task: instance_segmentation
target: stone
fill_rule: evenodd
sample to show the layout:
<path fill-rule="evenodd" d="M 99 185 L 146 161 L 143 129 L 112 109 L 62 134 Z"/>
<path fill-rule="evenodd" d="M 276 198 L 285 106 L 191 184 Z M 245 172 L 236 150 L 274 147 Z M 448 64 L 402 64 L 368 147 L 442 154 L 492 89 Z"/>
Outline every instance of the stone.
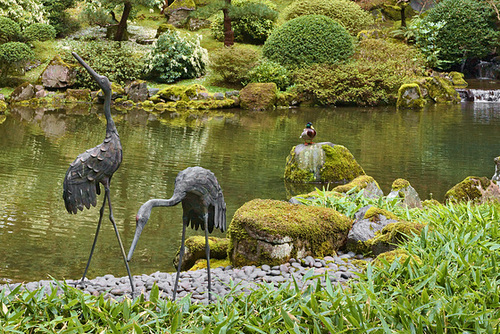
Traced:
<path fill-rule="evenodd" d="M 164 10 L 164 14 L 168 17 L 168 24 L 170 24 L 177 28 L 183 28 L 187 23 L 190 15 L 192 11 L 196 10 L 196 3 L 192 0 L 176 0 Z"/>
<path fill-rule="evenodd" d="M 404 179 L 397 179 L 393 182 L 391 191 L 386 198 L 392 199 L 390 198 L 401 198 L 403 204 L 410 208 L 422 208 L 422 204 L 418 194 L 416 190 L 412 187 L 408 181 Z"/>
<path fill-rule="evenodd" d="M 309 206 L 295 205 L 282 201 L 256 199 L 246 203 L 236 211 L 228 230 L 230 241 L 228 252 L 231 262 L 234 266 L 255 265 L 278 265 L 288 262 L 291 257 L 300 258 L 307 256 L 317 256 L 321 257 L 332 254 L 344 244 L 352 224 L 352 220 L 332 209 Z"/>
<path fill-rule="evenodd" d="M 35 90 L 33 85 L 27 82 L 25 82 L 19 86 L 11 93 L 10 98 L 10 102 L 18 102 L 32 99 L 35 95 Z"/>
<path fill-rule="evenodd" d="M 42 85 L 46 88 L 56 89 L 61 88 L 67 88 L 73 86 L 76 80 L 76 71 L 75 67 L 71 65 L 64 62 L 59 55 L 56 55 L 50 62 L 47 66 L 43 72 L 41 76 Z"/>
<path fill-rule="evenodd" d="M 491 180 L 486 177 L 469 176 L 445 193 L 445 201 L 460 202 L 472 201 L 477 203 L 481 203 L 489 201 L 500 201 L 500 190 L 499 186 L 495 180 Z"/>
<path fill-rule="evenodd" d="M 192 18 L 189 18 L 187 25 L 188 30 L 193 31 L 194 31 L 206 28 L 210 28 L 211 24 L 211 21 L 209 20 L 191 17 Z"/>
<path fill-rule="evenodd" d="M 357 192 L 363 189 L 363 195 L 367 198 L 378 198 L 383 196 L 383 192 L 378 184 L 374 178 L 370 176 L 366 175 L 360 175 L 350 182 L 344 185 L 341 185 L 334 188 L 333 191 L 341 193 L 346 193 L 352 191 L 355 187 Z"/>
<path fill-rule="evenodd" d="M 240 107 L 244 109 L 256 111 L 268 110 L 272 110 L 275 108 L 277 100 L 277 87 L 275 83 L 250 83 L 240 91 L 239 97 L 240 101 Z"/>
<path fill-rule="evenodd" d="M 65 93 L 66 101 L 69 102 L 91 102 L 91 93 L 90 89 L 67 89 Z"/>
<path fill-rule="evenodd" d="M 357 162 L 348 149 L 341 145 L 337 145 L 329 142 L 324 142 L 307 145 L 301 144 L 293 147 L 287 157 L 284 176 L 286 181 L 298 183 L 320 182 L 327 183 L 337 183 L 344 184 L 350 182 L 359 176 L 366 174 L 363 169 Z"/>
<path fill-rule="evenodd" d="M 202 259 L 206 259 L 205 248 L 205 236 L 193 236 L 186 239 L 185 244 L 185 253 L 181 265 L 181 270 L 187 270 L 194 266 L 197 260 Z M 227 251 L 229 243 L 229 240 L 225 238 L 209 237 L 210 255 L 210 259 L 223 259 L 227 258 Z M 179 251 L 178 251 L 173 261 L 175 267 L 177 268 L 178 263 L 179 259 Z"/>
<path fill-rule="evenodd" d="M 397 104 L 397 108 L 422 108 L 426 105 L 426 101 L 422 94 L 420 86 L 416 83 L 412 83 L 408 84 L 404 84 L 399 88 L 398 93 Z"/>
<path fill-rule="evenodd" d="M 138 80 L 137 81 L 133 81 L 127 85 L 126 85 L 124 89 L 128 99 L 133 101 L 134 103 L 141 102 L 142 102 L 148 99 L 149 95 L 149 92 L 146 81 Z"/>

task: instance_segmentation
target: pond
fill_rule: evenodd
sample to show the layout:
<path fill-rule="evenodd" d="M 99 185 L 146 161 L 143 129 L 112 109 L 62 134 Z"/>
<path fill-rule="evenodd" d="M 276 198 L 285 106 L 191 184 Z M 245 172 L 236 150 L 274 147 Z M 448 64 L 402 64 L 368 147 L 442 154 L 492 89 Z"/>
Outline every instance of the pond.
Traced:
<path fill-rule="evenodd" d="M 393 181 L 399 177 L 408 179 L 423 199 L 433 198 L 441 200 L 448 189 L 470 175 L 492 177 L 494 170 L 493 158 L 500 154 L 500 108 L 498 103 L 463 103 L 459 105 L 434 106 L 423 111 L 397 111 L 393 108 L 302 108 L 262 112 L 225 111 L 211 116 L 199 112 L 186 117 L 181 113 L 165 113 L 154 115 L 140 109 L 113 114 L 123 145 L 124 161 L 111 182 L 111 195 L 115 217 L 127 252 L 133 237 L 136 213 L 141 204 L 150 198 L 169 198 L 173 191 L 175 177 L 179 171 L 189 166 L 200 165 L 213 171 L 221 184 L 227 204 L 228 222 L 243 203 L 256 198 L 288 199 L 292 194 L 283 179 L 285 160 L 292 147 L 301 143 L 299 136 L 305 124 L 310 120 L 318 131 L 317 141 L 328 141 L 346 146 L 368 174 L 374 177 L 387 195 Z M 105 131 L 105 119 L 100 106 L 53 110 L 35 109 L 26 107 L 11 109 L 9 115 L 0 117 L 0 280 L 13 282 L 46 279 L 77 279 L 81 276 L 88 257 L 98 219 L 98 207 L 71 215 L 66 212 L 62 198 L 62 182 L 67 168 L 78 154 L 102 142 Z M 180 206 L 169 208 L 156 208 L 143 232 L 130 266 L 133 274 L 149 274 L 156 271 L 174 271 L 172 260 L 180 244 L 182 210 Z M 127 276 L 111 223 L 105 218 L 88 275 L 90 279 L 110 273 L 116 276 Z M 191 236 L 202 231 L 188 231 Z"/>

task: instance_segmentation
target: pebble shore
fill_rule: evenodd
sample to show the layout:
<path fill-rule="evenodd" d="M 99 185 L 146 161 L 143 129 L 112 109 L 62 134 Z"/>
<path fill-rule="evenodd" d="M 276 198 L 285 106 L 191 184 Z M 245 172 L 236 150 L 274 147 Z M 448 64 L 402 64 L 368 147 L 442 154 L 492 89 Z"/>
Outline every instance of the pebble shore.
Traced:
<path fill-rule="evenodd" d="M 274 284 L 276 287 L 284 283 L 292 283 L 294 278 L 300 288 L 317 281 L 315 280 L 304 281 L 304 276 L 312 270 L 312 274 L 320 279 L 323 286 L 326 282 L 325 276 L 327 275 L 333 284 L 342 284 L 357 277 L 356 273 L 361 272 L 360 261 L 371 261 L 373 258 L 366 258 L 361 255 L 357 255 L 352 252 L 344 253 L 339 252 L 337 256 L 318 259 L 309 256 L 299 260 L 292 259 L 287 263 L 277 266 L 263 265 L 259 267 L 253 266 L 246 266 L 241 268 L 221 267 L 211 269 L 212 283 L 212 294 L 223 296 L 231 291 L 231 281 L 245 292 L 251 291 L 263 283 Z M 65 280 L 68 285 L 76 285 L 86 293 L 96 295 L 104 294 L 105 298 L 121 299 L 126 296 L 131 299 L 132 295 L 128 276 L 117 278 L 110 274 L 85 281 L 85 286 L 78 285 L 79 280 Z M 194 302 L 208 303 L 207 285 L 208 286 L 206 268 L 201 270 L 181 272 L 176 297 L 181 298 L 189 294 Z M 158 286 L 161 298 L 171 298 L 175 279 L 175 273 L 168 273 L 156 272 L 150 275 L 134 275 L 135 295 L 142 293 L 147 300 L 154 283 Z M 51 286 L 55 285 L 53 281 L 44 280 L 42 281 L 25 283 L 23 288 L 32 291 L 45 286 L 46 292 L 50 292 Z M 21 283 L 2 285 L 0 289 L 12 289 Z"/>

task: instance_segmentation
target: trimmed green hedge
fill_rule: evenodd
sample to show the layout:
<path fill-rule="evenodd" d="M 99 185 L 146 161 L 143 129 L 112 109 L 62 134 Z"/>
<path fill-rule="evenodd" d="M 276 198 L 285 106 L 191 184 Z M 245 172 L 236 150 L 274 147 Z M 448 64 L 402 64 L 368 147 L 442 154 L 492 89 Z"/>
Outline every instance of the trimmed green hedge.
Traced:
<path fill-rule="evenodd" d="M 56 31 L 54 27 L 48 24 L 40 23 L 34 23 L 27 27 L 23 32 L 23 36 L 26 41 L 44 41 L 51 40 L 55 39 L 56 35 Z"/>
<path fill-rule="evenodd" d="M 347 31 L 338 23 L 332 19 L 322 15 L 307 15 L 298 17 L 287 22 L 280 27 L 273 31 L 265 43 L 263 49 L 263 55 L 269 59 L 288 67 L 294 67 L 319 63 L 333 63 L 345 60 L 352 56 L 354 49 L 351 37 Z"/>
<path fill-rule="evenodd" d="M 19 38 L 21 31 L 19 24 L 9 18 L 1 16 L 0 17 L 0 44 L 8 42 L 17 41 Z"/>

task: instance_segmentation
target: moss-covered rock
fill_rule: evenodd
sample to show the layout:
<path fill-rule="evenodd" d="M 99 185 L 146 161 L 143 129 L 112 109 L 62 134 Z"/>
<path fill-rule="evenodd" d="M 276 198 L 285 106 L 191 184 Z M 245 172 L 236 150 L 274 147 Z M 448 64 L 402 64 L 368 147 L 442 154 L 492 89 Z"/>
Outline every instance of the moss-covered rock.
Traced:
<path fill-rule="evenodd" d="M 347 217 L 332 209 L 300 205 L 294 205 L 284 201 L 256 199 L 246 203 L 236 211 L 228 230 L 230 241 L 228 253 L 232 264 L 237 266 L 269 264 L 276 265 L 286 262 L 291 258 L 300 258 L 310 255 L 316 257 L 323 257 L 332 254 L 342 246 L 352 225 L 352 221 Z"/>
<path fill-rule="evenodd" d="M 293 147 L 286 161 L 285 172 L 284 176 L 286 181 L 301 183 L 313 182 L 334 183 L 346 183 L 350 182 L 360 175 L 365 175 L 364 171 L 347 148 L 341 145 L 337 145 L 327 142 L 323 142 L 305 146 L 302 144 Z"/>
<path fill-rule="evenodd" d="M 384 266 L 384 262 L 393 263 L 396 259 L 401 264 L 405 263 L 410 256 L 406 250 L 398 248 L 392 251 L 387 252 L 379 254 L 373 262 L 373 266 L 380 267 Z M 422 260 L 413 254 L 410 261 L 418 265 L 422 265 Z"/>
<path fill-rule="evenodd" d="M 411 186 L 410 182 L 402 178 L 398 178 L 393 182 L 391 191 L 386 198 L 401 198 L 401 203 L 405 205 L 410 208 L 421 208 L 422 206 L 420 198 L 416 190 Z"/>
<path fill-rule="evenodd" d="M 374 197 L 378 197 L 383 196 L 383 193 L 375 179 L 373 177 L 366 175 L 362 175 L 357 177 L 353 180 L 347 184 L 338 186 L 333 189 L 333 191 L 341 193 L 346 193 L 350 191 L 355 188 L 358 192 L 364 188 L 364 195 L 371 198 Z"/>
<path fill-rule="evenodd" d="M 195 262 L 202 258 L 206 260 L 205 245 L 205 236 L 193 236 L 186 239 L 185 244 L 185 253 L 181 265 L 181 270 L 187 270 L 194 266 Z M 210 257 L 212 259 L 227 259 L 227 254 L 229 242 L 229 239 L 223 238 L 209 237 Z M 179 251 L 178 251 L 173 261 L 175 266 L 177 267 L 179 259 Z"/>
<path fill-rule="evenodd" d="M 445 197 L 445 201 L 461 202 L 464 201 L 473 201 L 477 202 L 482 200 L 483 195 L 493 182 L 489 178 L 485 177 L 468 176 L 462 181 L 456 185 L 446 192 Z"/>
<path fill-rule="evenodd" d="M 448 74 L 451 80 L 451 82 L 454 87 L 463 88 L 464 88 L 468 86 L 468 84 L 464 78 L 464 74 L 460 72 L 453 71 Z"/>
<path fill-rule="evenodd" d="M 203 86 L 198 84 L 194 84 L 189 86 L 175 85 L 169 86 L 159 91 L 151 100 L 155 101 L 159 101 L 161 100 L 165 102 L 170 101 L 176 102 L 179 101 L 186 101 L 199 100 L 206 99 L 208 95 L 208 90 Z"/>
<path fill-rule="evenodd" d="M 5 101 L 1 100 L 0 101 L 0 112 L 2 113 L 6 111 L 7 109 L 7 103 Z"/>
<path fill-rule="evenodd" d="M 59 55 L 56 55 L 50 62 L 44 70 L 41 75 L 39 80 L 40 80 L 45 88 L 66 88 L 70 87 L 74 85 L 76 81 L 76 70 L 74 66 L 63 61 Z"/>
<path fill-rule="evenodd" d="M 88 89 L 67 89 L 65 93 L 66 102 L 90 102 L 91 100 L 91 91 Z"/>
<path fill-rule="evenodd" d="M 228 258 L 224 258 L 226 259 L 210 259 L 210 265 L 211 269 L 215 268 L 224 267 L 230 266 L 231 264 Z M 193 267 L 190 268 L 189 271 L 193 271 L 207 268 L 207 263 L 206 259 L 200 259 L 198 260 L 197 260 Z"/>
<path fill-rule="evenodd" d="M 157 38 L 162 34 L 167 31 L 175 31 L 176 29 L 172 24 L 164 23 L 158 26 L 155 38 Z"/>
<path fill-rule="evenodd" d="M 278 92 L 277 87 L 275 83 L 250 83 L 242 89 L 239 96 L 240 100 L 240 107 L 244 109 L 251 110 L 271 110 L 275 108 L 277 102 Z"/>
<path fill-rule="evenodd" d="M 387 224 L 381 231 L 377 232 L 375 237 L 367 241 L 366 244 L 373 255 L 376 255 L 396 249 L 401 244 L 406 242 L 415 235 L 419 235 L 425 226 L 420 223 L 412 222 L 398 221 L 398 222 Z"/>
<path fill-rule="evenodd" d="M 409 84 L 404 84 L 399 88 L 398 93 L 397 104 L 397 108 L 423 108 L 427 102 L 423 96 L 420 87 L 417 83 L 411 83 Z"/>

